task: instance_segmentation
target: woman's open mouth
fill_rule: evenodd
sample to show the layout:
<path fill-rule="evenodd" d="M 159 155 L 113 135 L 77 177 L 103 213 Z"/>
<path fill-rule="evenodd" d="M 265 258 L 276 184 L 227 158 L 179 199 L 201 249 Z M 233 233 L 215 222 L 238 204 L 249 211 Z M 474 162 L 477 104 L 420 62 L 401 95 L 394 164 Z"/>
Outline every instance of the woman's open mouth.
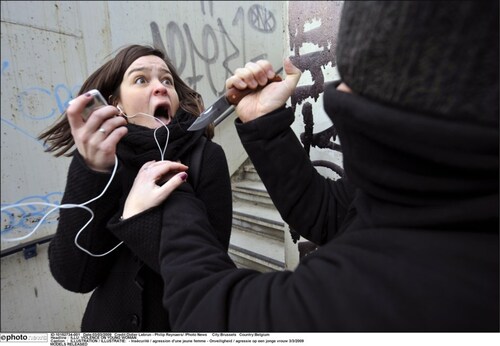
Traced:
<path fill-rule="evenodd" d="M 165 105 L 161 105 L 156 108 L 154 113 L 154 117 L 162 122 L 166 125 L 169 123 L 170 123 L 170 117 L 168 113 L 168 107 Z"/>

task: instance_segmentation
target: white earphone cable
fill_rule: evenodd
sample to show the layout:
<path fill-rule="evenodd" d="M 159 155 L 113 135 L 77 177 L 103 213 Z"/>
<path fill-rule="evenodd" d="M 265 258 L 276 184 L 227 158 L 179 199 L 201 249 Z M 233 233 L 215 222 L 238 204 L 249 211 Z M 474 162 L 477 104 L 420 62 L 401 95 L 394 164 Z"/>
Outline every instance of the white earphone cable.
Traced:
<path fill-rule="evenodd" d="M 94 218 L 94 213 L 87 205 L 103 196 L 109 187 L 116 173 L 118 165 L 118 159 L 115 154 L 115 164 L 109 180 L 101 193 L 97 196 L 81 204 L 66 204 L 58 205 L 50 203 L 42 202 L 21 203 L 5 206 L 1 208 L 2 212 L 9 209 L 25 206 L 34 205 L 44 205 L 52 208 L 39 220 L 33 230 L 26 235 L 14 238 L 5 238 L 2 230 L 1 236 L 3 241 L 12 242 L 20 241 L 30 237 L 35 233 L 45 220 L 51 213 L 59 209 L 81 208 L 87 210 L 91 215 L 90 219 L 85 224 L 78 232 L 75 237 L 74 244 L 81 250 L 93 257 L 101 257 L 110 253 L 123 244 L 123 240 L 110 250 L 101 254 L 94 254 L 81 246 L 77 240 L 81 233 L 91 222 Z M 160 152 L 161 161 L 165 161 L 164 157 L 168 145 L 170 133 L 166 124 L 159 119 L 151 115 L 144 113 L 138 113 L 130 117 L 124 114 L 123 115 L 128 118 L 132 118 L 139 115 L 148 116 L 161 123 L 167 132 L 166 142 L 164 148 L 162 149 L 156 135 L 157 130 L 161 127 L 156 128 L 153 133 L 154 138 Z"/>

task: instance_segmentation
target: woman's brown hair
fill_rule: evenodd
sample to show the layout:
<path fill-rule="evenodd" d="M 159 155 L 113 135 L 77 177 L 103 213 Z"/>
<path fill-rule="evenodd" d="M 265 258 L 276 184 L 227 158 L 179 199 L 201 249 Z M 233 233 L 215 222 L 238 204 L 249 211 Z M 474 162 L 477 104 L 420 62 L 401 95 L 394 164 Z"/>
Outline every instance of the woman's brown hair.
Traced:
<path fill-rule="evenodd" d="M 201 95 L 188 86 L 180 77 L 175 68 L 162 50 L 148 45 L 130 45 L 121 49 L 116 56 L 107 62 L 89 76 L 80 89 L 78 95 L 85 93 L 93 89 L 98 89 L 104 97 L 111 104 L 116 105 L 116 101 L 120 98 L 120 85 L 126 71 L 131 64 L 140 57 L 152 55 L 157 56 L 164 60 L 173 76 L 175 88 L 179 96 L 180 108 L 191 114 L 198 116 L 204 109 L 203 101 Z M 71 134 L 71 130 L 65 111 L 55 124 L 40 134 L 38 138 L 48 145 L 45 152 L 53 152 L 56 157 L 63 155 L 70 156 L 74 153 L 67 153 L 74 145 L 74 140 Z M 207 128 L 206 133 L 209 139 L 213 137 L 213 127 L 212 125 Z"/>

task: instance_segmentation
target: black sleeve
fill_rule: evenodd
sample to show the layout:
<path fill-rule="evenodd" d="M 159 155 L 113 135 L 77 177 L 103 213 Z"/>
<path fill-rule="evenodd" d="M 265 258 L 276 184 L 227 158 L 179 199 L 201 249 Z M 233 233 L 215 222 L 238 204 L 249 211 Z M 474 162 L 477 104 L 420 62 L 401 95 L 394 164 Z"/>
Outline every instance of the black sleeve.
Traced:
<path fill-rule="evenodd" d="M 215 143 L 208 141 L 205 148 L 200 172 L 199 183 L 195 192 L 196 196 L 205 204 L 209 220 L 214 230 L 216 230 L 218 238 L 226 250 L 228 249 L 232 224 L 232 195 L 230 178 L 228 166 L 225 154 L 221 146 Z"/>
<path fill-rule="evenodd" d="M 325 267 L 338 259 L 319 256 L 321 251 L 323 255 L 336 254 L 329 249 L 326 252 L 324 247 L 307 257 L 294 272 L 286 271 L 263 274 L 249 269 L 237 269 L 217 238 L 215 232 L 208 221 L 204 204 L 186 189 L 187 185 L 172 193 L 166 202 L 163 217 L 163 227 L 160 251 L 161 273 L 164 283 L 163 305 L 169 312 L 170 325 L 173 331 L 287 331 L 324 330 L 330 326 L 331 305 L 325 308 L 325 302 L 331 301 L 329 294 L 334 295 L 335 271 L 325 272 Z M 333 311 L 337 317 L 343 313 Z M 178 208 L 173 208 L 169 208 L 170 204 Z"/>
<path fill-rule="evenodd" d="M 338 261 L 328 244 L 306 258 L 294 272 L 287 271 L 262 274 L 254 270 L 238 269 L 221 245 L 208 219 L 206 206 L 184 185 L 170 196 L 165 203 L 162 221 L 163 227 L 160 248 L 161 274 L 165 283 L 163 305 L 169 312 L 172 329 L 178 331 L 196 330 L 225 331 L 285 331 L 320 330 L 330 323 L 322 294 L 310 294 L 333 290 L 331 276 L 324 273 L 325 266 L 329 263 Z M 352 199 L 351 189 L 348 183 L 328 180 L 317 173 L 289 126 L 293 119 L 293 114 L 287 110 L 281 110 L 265 117 L 266 122 L 254 122 L 238 125 L 243 144 L 284 220 L 317 243 L 325 243 L 337 230 Z M 329 227 L 336 228 L 328 234 Z"/>
<path fill-rule="evenodd" d="M 86 253 L 75 245 L 75 239 L 79 231 L 91 219 L 91 214 L 86 210 L 79 208 L 61 208 L 60 217 L 56 232 L 49 245 L 49 265 L 53 276 L 60 285 L 71 291 L 84 293 L 92 291 L 106 278 L 116 255 L 115 251 L 103 257 L 94 257 Z M 114 248 L 119 242 L 106 227 L 107 220 L 116 212 L 119 207 L 118 201 L 121 194 L 121 189 L 118 183 L 120 179 L 116 176 L 102 197 L 87 205 L 94 213 L 94 218 L 86 228 L 79 235 L 77 241 L 81 247 L 96 255 L 103 254 Z M 87 202 L 101 194 L 112 175 L 92 171 L 86 165 L 80 155 L 77 152 L 70 163 L 65 190 L 61 204 L 79 204 Z M 117 175 L 121 174 L 118 168 Z"/>
<path fill-rule="evenodd" d="M 156 272 L 160 273 L 158 258 L 160 238 L 161 228 L 161 206 L 151 208 L 125 220 L 121 221 L 120 218 L 122 212 L 115 214 L 108 223 L 108 227 L 115 236 L 123 242 L 123 246 L 128 247 L 139 259 Z"/>
<path fill-rule="evenodd" d="M 301 235 L 317 244 L 323 244 L 335 235 L 343 221 L 354 195 L 354 188 L 344 179 L 333 181 L 322 176 L 317 172 L 295 134 L 290 127 L 295 118 L 290 108 L 283 108 L 244 124 L 237 120 L 236 127 L 242 143 L 271 197 L 282 217 L 289 225 Z"/>

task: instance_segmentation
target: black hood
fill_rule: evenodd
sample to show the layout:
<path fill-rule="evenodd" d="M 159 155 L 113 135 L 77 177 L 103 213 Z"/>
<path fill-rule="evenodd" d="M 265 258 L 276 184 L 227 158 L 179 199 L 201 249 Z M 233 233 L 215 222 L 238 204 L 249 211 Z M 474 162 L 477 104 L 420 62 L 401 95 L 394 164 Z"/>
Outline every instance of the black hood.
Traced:
<path fill-rule="evenodd" d="M 345 174 L 348 179 L 361 189 L 366 196 L 394 206 L 416 208 L 414 207 L 432 208 L 438 213 L 446 213 L 447 206 L 459 203 L 470 203 L 471 220 L 487 215 L 498 218 L 499 160 L 499 128 L 484 123 L 445 119 L 428 114 L 411 112 L 371 101 L 363 97 L 338 91 L 331 85 L 326 88 L 324 100 L 325 108 L 338 131 L 343 153 Z M 457 220 L 468 216 L 457 216 Z"/>

